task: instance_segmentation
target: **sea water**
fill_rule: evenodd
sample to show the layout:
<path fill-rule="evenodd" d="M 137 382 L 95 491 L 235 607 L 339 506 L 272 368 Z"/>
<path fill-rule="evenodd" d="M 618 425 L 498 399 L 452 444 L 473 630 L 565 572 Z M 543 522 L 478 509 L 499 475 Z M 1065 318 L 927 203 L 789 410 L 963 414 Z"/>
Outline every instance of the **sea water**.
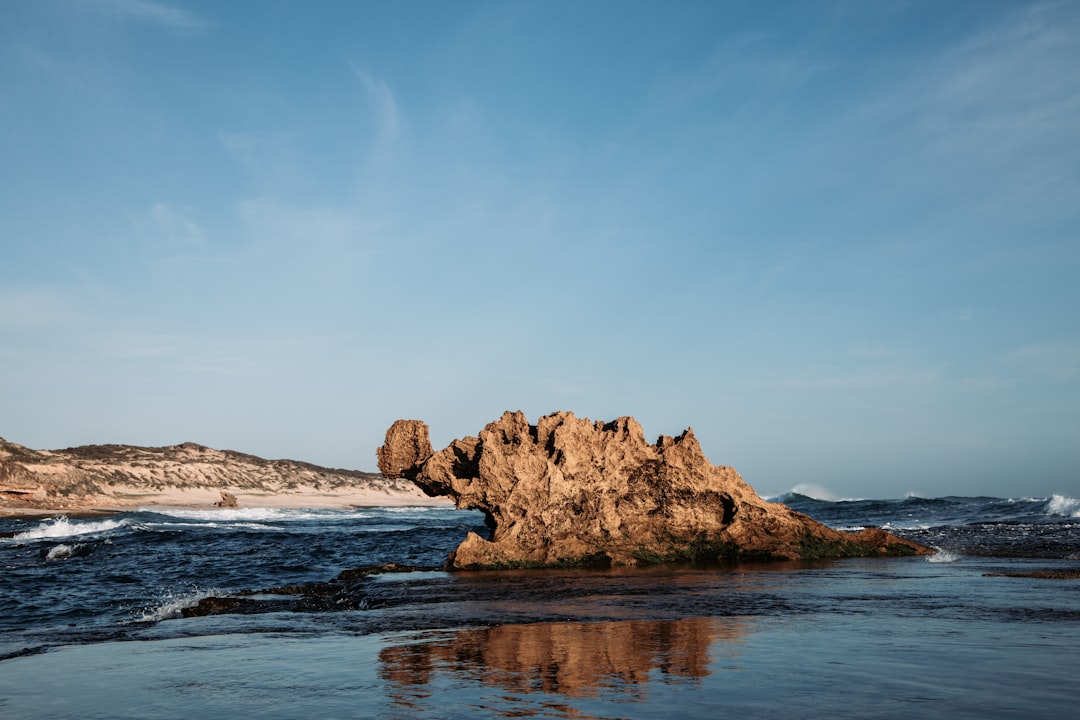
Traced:
<path fill-rule="evenodd" d="M 575 571 L 448 573 L 438 567 L 467 531 L 485 532 L 480 514 L 439 508 L 325 510 L 145 510 L 102 518 L 0 519 L 0 716 L 7 718 L 370 717 L 433 718 L 538 717 L 567 718 L 863 717 L 1057 718 L 1076 714 L 1080 667 L 1080 580 L 1017 577 L 1036 571 L 1067 573 L 1080 565 L 1080 503 L 1068 498 L 953 498 L 829 503 L 788 495 L 785 502 L 836 527 L 884 526 L 942 550 L 931 558 L 862 559 L 809 563 Z M 329 580 L 346 568 L 392 562 L 419 566 L 417 571 L 371 576 L 359 597 L 336 607 L 301 608 L 267 604 L 267 612 L 190 618 L 179 615 L 204 597 Z"/>

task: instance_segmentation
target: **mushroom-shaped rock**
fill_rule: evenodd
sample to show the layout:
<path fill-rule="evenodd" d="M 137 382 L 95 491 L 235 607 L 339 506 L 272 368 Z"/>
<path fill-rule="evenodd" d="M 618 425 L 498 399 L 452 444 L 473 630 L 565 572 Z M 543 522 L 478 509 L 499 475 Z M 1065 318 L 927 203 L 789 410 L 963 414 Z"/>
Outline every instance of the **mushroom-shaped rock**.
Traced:
<path fill-rule="evenodd" d="M 677 437 L 661 436 L 654 445 L 645 440 L 641 425 L 625 416 L 610 422 L 593 422 L 564 411 L 545 416 L 532 426 L 521 412 L 507 412 L 475 436 L 454 441 L 442 451 L 431 453 L 427 425 L 418 421 L 398 421 L 388 431 L 386 444 L 379 450 L 380 470 L 407 476 L 431 496 L 450 496 L 459 508 L 483 510 L 491 531 L 488 539 L 471 532 L 451 555 L 449 567 L 461 569 L 597 565 L 635 565 L 665 562 L 929 554 L 932 550 L 876 529 L 854 534 L 833 530 L 781 504 L 763 501 L 733 468 L 711 465 L 690 428 Z"/>
<path fill-rule="evenodd" d="M 416 420 L 397 420 L 387 431 L 384 443 L 377 451 L 378 468 L 384 477 L 391 478 L 409 477 L 411 472 L 421 463 L 433 454 L 429 436 L 429 429 L 426 423 Z"/>

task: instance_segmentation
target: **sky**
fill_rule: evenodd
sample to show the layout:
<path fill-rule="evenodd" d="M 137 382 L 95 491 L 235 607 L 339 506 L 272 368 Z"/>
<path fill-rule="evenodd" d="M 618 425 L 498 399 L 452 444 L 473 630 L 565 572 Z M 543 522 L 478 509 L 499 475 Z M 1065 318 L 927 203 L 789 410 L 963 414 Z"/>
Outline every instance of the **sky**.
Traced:
<path fill-rule="evenodd" d="M 515 409 L 535 419 L 560 409 L 599 421 L 634 415 L 650 440 L 692 427 L 712 463 L 734 466 L 762 496 L 798 489 L 826 498 L 968 495 L 1080 497 L 1080 42 L 1080 2 L 798 0 L 794 2 L 186 2 L 167 0 L 0 0 L 0 436 L 39 450 L 105 442 L 157 446 L 184 442 L 370 471 L 387 427 L 399 417 L 426 420 L 436 450 Z"/>

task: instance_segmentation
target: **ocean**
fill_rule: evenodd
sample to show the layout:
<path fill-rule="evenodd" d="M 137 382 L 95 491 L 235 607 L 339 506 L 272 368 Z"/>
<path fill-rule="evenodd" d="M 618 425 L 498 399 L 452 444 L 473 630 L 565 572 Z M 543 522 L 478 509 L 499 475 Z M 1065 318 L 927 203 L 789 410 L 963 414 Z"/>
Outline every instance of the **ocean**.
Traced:
<path fill-rule="evenodd" d="M 447 573 L 439 567 L 469 530 L 485 533 L 481 514 L 444 508 L 362 508 L 343 510 L 150 508 L 91 518 L 0 519 L 0 718 L 188 718 L 192 717 L 329 718 L 790 718 L 1056 718 L 1076 716 L 1080 700 L 1080 503 L 1077 499 L 960 497 L 830 502 L 789 494 L 779 500 L 835 528 L 881 527 L 939 549 L 937 556 L 720 566 L 670 566 L 636 569 Z M 229 614 L 184 618 L 184 611 L 211 597 L 242 599 Z M 391 563 L 398 572 L 342 574 L 345 570 Z"/>

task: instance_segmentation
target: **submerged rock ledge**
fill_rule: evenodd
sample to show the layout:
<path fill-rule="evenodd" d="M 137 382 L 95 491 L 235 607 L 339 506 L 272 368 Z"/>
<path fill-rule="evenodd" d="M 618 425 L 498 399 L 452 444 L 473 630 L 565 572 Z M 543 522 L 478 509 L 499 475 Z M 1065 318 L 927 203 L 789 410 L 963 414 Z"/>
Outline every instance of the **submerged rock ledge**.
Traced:
<path fill-rule="evenodd" d="M 593 422 L 564 411 L 546 415 L 532 426 L 521 411 L 507 412 L 475 436 L 457 440 L 438 453 L 431 449 L 427 424 L 417 420 L 398 420 L 387 432 L 385 442 L 378 452 L 379 468 L 386 478 L 408 477 L 430 496 L 449 496 L 459 508 L 483 511 L 491 534 L 485 539 L 471 532 L 451 555 L 447 567 L 459 569 L 643 565 L 683 561 L 712 562 L 716 561 L 933 554 L 928 548 L 874 528 L 855 533 L 839 532 L 783 505 L 762 500 L 733 468 L 710 464 L 690 428 L 677 437 L 663 436 L 649 445 L 639 423 L 629 416 L 610 422 Z"/>

